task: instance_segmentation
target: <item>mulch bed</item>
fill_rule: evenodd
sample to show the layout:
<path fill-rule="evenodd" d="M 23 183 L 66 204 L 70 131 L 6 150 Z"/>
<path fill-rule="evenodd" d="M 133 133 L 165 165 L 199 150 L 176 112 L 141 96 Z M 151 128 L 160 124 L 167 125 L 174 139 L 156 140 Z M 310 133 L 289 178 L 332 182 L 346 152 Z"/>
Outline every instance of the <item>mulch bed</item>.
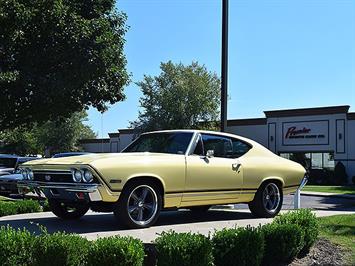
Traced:
<path fill-rule="evenodd" d="M 295 259 L 289 266 L 318 265 L 344 265 L 344 255 L 343 257 L 344 250 L 338 245 L 332 243 L 328 240 L 323 238 L 319 238 L 308 254 Z"/>

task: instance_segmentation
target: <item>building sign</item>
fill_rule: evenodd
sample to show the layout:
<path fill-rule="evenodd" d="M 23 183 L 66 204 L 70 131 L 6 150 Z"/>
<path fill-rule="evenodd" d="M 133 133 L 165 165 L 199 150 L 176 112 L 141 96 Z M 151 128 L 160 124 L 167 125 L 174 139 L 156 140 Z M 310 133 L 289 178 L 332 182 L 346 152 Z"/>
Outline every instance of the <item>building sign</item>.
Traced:
<path fill-rule="evenodd" d="M 287 122 L 283 123 L 283 145 L 287 146 L 298 145 L 329 145 L 329 121 L 324 120 L 322 121 L 316 121 L 294 122 Z"/>

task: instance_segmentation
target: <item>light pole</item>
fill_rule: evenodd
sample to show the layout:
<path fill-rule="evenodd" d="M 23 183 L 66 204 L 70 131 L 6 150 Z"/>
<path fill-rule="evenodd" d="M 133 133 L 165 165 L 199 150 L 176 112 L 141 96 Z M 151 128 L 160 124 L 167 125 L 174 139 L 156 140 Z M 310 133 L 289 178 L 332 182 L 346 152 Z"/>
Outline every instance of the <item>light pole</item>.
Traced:
<path fill-rule="evenodd" d="M 228 10 L 229 0 L 222 0 L 222 45 L 221 68 L 221 120 L 220 118 L 221 125 L 220 126 L 221 132 L 225 132 L 227 125 L 227 112 L 228 78 Z"/>

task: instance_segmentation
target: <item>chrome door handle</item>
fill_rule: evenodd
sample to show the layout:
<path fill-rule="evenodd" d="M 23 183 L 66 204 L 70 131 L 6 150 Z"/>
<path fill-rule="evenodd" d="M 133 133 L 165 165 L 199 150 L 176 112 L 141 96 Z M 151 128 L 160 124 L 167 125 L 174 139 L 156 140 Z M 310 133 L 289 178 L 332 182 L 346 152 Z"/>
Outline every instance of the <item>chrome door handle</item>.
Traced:
<path fill-rule="evenodd" d="M 239 169 L 241 165 L 240 163 L 233 163 L 232 166 L 232 170 L 237 172 Z"/>

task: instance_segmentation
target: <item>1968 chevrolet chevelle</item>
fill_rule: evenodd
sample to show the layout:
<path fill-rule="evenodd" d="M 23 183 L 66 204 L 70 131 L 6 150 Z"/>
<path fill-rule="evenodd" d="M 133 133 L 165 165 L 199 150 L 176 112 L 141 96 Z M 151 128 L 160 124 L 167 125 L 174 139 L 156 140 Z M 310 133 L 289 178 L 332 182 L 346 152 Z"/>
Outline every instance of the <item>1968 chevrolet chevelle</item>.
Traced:
<path fill-rule="evenodd" d="M 195 212 L 207 211 L 211 205 L 234 203 L 248 203 L 251 211 L 256 217 L 273 217 L 281 210 L 283 195 L 295 191 L 304 177 L 306 171 L 300 164 L 279 157 L 261 145 L 251 140 L 231 134 L 196 130 L 171 130 L 144 133 L 121 152 L 116 154 L 91 154 L 64 158 L 46 159 L 25 163 L 22 167 L 23 180 L 18 187 L 25 192 L 31 190 L 42 191 L 48 199 L 50 207 L 54 214 L 63 219 L 78 219 L 90 209 L 100 212 L 113 212 L 118 219 L 131 228 L 141 228 L 150 226 L 155 223 L 162 209 L 173 208 L 189 208 Z"/>

